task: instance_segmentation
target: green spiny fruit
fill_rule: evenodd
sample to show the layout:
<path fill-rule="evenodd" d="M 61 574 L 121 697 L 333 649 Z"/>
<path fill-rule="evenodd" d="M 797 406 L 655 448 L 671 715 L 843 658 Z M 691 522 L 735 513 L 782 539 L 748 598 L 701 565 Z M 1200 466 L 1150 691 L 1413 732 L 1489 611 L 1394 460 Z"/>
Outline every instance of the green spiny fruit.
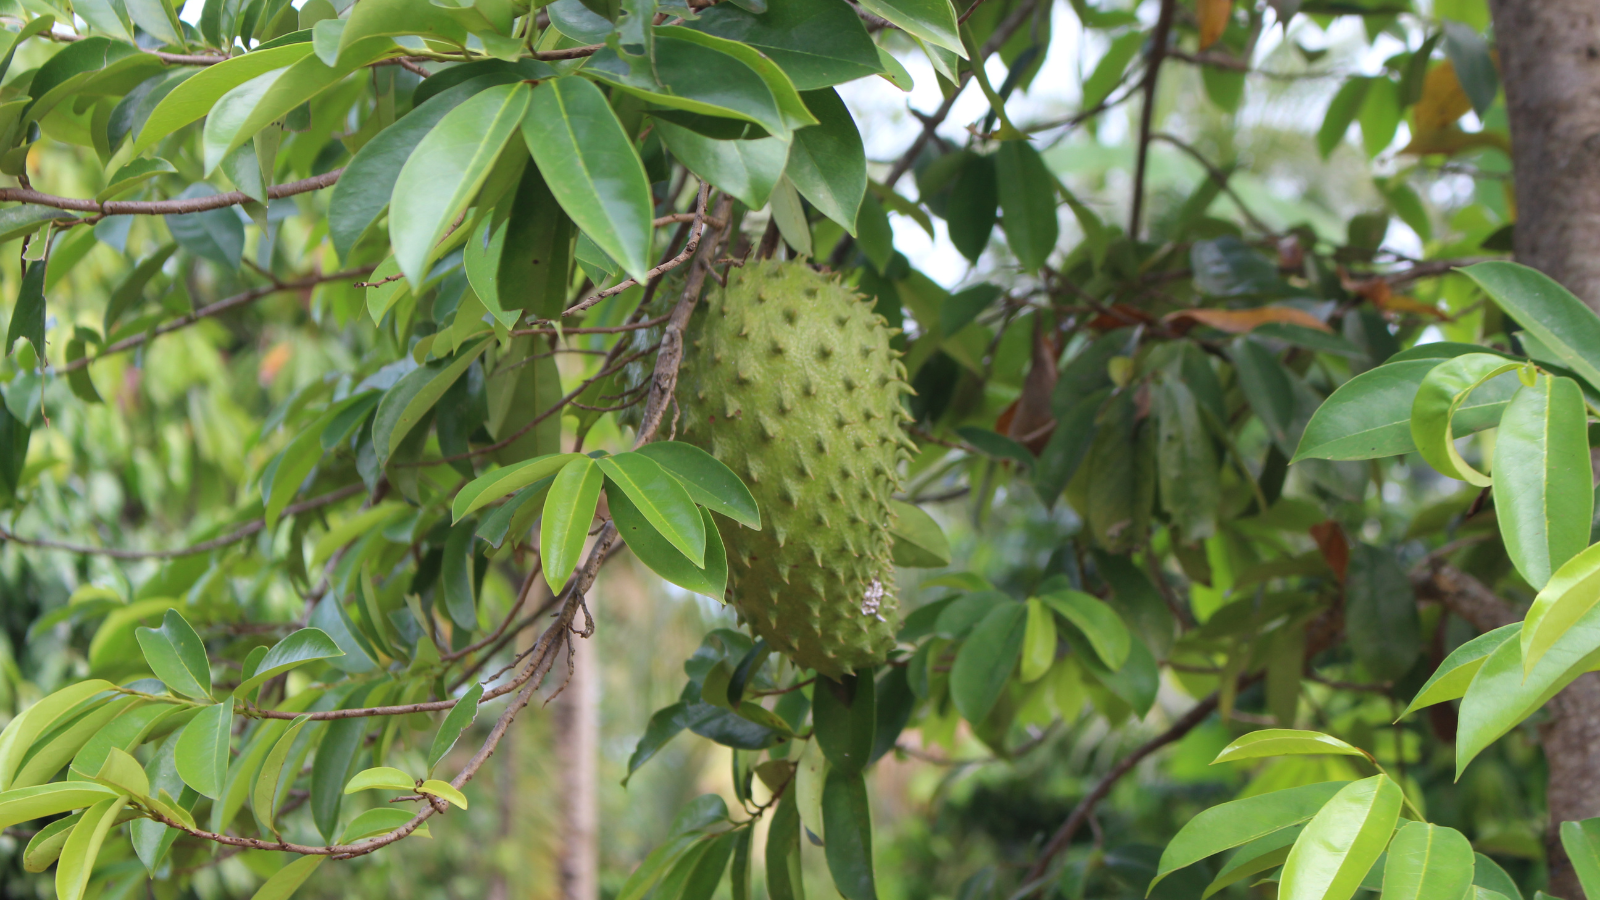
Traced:
<path fill-rule="evenodd" d="M 763 527 L 759 532 L 724 520 L 719 525 L 728 553 L 731 603 L 759 635 L 798 664 L 832 677 L 883 661 L 894 644 L 896 601 L 889 529 L 894 519 L 889 498 L 900 486 L 897 465 L 914 446 L 903 433 L 901 395 L 910 391 L 898 353 L 890 348 L 891 331 L 869 303 L 837 280 L 801 264 L 765 261 L 732 270 L 727 287 L 713 294 L 692 321 L 678 392 L 683 414 L 683 438 L 714 454 L 745 480 L 760 505 Z"/>

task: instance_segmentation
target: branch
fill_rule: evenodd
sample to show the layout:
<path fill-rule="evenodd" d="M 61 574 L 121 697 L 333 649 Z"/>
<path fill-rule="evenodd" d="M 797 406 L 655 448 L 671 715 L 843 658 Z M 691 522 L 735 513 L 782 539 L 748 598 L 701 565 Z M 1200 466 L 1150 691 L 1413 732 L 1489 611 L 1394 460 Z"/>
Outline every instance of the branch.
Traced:
<path fill-rule="evenodd" d="M 1522 616 L 1516 610 L 1477 579 L 1439 558 L 1430 557 L 1411 574 L 1412 585 L 1419 599 L 1435 601 L 1466 620 L 1482 633 L 1522 620 Z"/>
<path fill-rule="evenodd" d="M 0 202 L 18 202 L 105 216 L 118 215 L 174 215 L 200 212 L 253 202 L 253 198 L 239 191 L 235 191 L 179 200 L 145 201 L 98 201 L 86 198 L 71 198 L 47 194 L 28 188 L 0 188 Z M 279 199 L 328 187 L 338 182 L 343 168 L 310 178 L 268 187 L 266 193 L 269 199 Z"/>
<path fill-rule="evenodd" d="M 1341 77 L 1339 72 L 1286 72 L 1265 70 L 1253 68 L 1248 61 L 1228 55 L 1213 53 L 1204 53 L 1194 54 L 1175 49 L 1167 50 L 1168 57 L 1200 66 L 1216 68 L 1280 80 L 1291 81 Z"/>
<path fill-rule="evenodd" d="M 1264 223 L 1245 203 L 1231 185 L 1229 175 L 1207 159 L 1199 150 L 1176 136 L 1166 133 L 1151 134 L 1151 139 L 1166 142 L 1186 153 L 1206 170 L 1210 178 L 1235 204 L 1251 226 L 1267 236 L 1275 235 L 1275 231 Z"/>
<path fill-rule="evenodd" d="M 1152 43 L 1143 84 L 1143 102 L 1141 113 L 1128 236 L 1135 241 L 1139 240 L 1144 202 L 1144 184 L 1153 120 L 1159 71 L 1168 50 L 1169 35 L 1176 8 L 1176 0 L 1162 0 L 1159 17 L 1152 33 Z"/>
<path fill-rule="evenodd" d="M 325 275 L 316 274 L 288 282 L 276 281 L 271 285 L 253 289 L 213 303 L 150 330 L 117 342 L 105 348 L 93 357 L 85 357 L 72 361 L 56 369 L 60 374 L 81 369 L 110 355 L 138 347 L 157 337 L 189 326 L 203 319 L 212 317 L 278 292 L 301 290 L 329 282 L 359 277 L 370 273 L 374 267 L 369 266 Z"/>
<path fill-rule="evenodd" d="M 156 559 L 170 559 L 200 554 L 241 542 L 265 528 L 265 520 L 256 520 L 231 533 L 190 546 L 171 550 L 125 550 L 76 544 L 45 539 L 24 538 L 0 527 L 0 540 L 41 549 L 58 550 L 84 555 L 95 555 L 127 560 Z M 365 485 L 356 483 L 286 507 L 281 515 L 285 518 L 299 513 L 321 508 L 364 492 Z"/>

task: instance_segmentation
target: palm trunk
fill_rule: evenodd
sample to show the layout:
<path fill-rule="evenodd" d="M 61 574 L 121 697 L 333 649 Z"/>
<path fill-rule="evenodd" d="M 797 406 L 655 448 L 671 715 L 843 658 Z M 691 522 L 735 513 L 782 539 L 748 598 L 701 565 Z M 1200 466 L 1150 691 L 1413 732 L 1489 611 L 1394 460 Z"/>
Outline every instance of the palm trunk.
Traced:
<path fill-rule="evenodd" d="M 1516 201 L 1515 250 L 1518 260 L 1539 269 L 1566 286 L 1593 308 L 1600 310 L 1600 174 L 1600 5 L 1593 0 L 1490 0 L 1511 128 Z M 1549 770 L 1549 827 L 1546 835 L 1551 895 L 1576 900 L 1584 896 L 1558 839 L 1559 823 L 1600 815 L 1600 674 L 1585 675 L 1556 697 L 1541 735 Z"/>

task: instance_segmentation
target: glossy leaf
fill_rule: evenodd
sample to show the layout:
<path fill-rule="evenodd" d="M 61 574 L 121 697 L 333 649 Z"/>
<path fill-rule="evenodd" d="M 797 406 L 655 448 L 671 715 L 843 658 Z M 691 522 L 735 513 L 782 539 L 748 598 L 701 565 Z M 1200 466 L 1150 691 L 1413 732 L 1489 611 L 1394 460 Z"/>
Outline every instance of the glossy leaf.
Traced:
<path fill-rule="evenodd" d="M 80 900 L 84 895 L 103 843 L 126 801 L 120 796 L 97 803 L 84 812 L 67 839 L 57 866 L 55 884 L 57 900 Z"/>
<path fill-rule="evenodd" d="M 1413 821 L 1398 830 L 1388 848 L 1383 877 L 1383 897 L 1392 900 L 1426 900 L 1437 897 L 1461 897 L 1471 885 L 1473 869 L 1473 849 L 1467 838 L 1455 829 Z"/>
<path fill-rule="evenodd" d="M 1536 590 L 1544 588 L 1554 572 L 1589 545 L 1589 524 L 1593 516 L 1593 475 L 1591 467 L 1585 403 L 1582 391 L 1573 379 L 1538 375 L 1534 384 L 1519 391 L 1507 406 L 1496 435 L 1493 493 L 1497 519 L 1508 556 L 1526 581 Z M 1531 666 L 1537 655 L 1529 657 L 1525 649 L 1525 661 Z M 1525 632 L 1531 640 L 1535 631 Z"/>
<path fill-rule="evenodd" d="M 256 819 L 264 832 L 276 833 L 275 819 L 285 766 L 300 734 L 311 720 L 303 716 L 296 718 L 277 739 L 263 761 L 251 793 L 251 805 Z"/>
<path fill-rule="evenodd" d="M 377 767 L 364 770 L 356 774 L 345 785 L 342 792 L 346 795 L 366 790 L 379 789 L 406 792 L 414 792 L 418 782 L 403 771 L 390 767 Z"/>
<path fill-rule="evenodd" d="M 1437 359 L 1391 362 L 1360 374 L 1343 384 L 1318 407 L 1303 433 L 1292 462 L 1308 459 L 1369 459 L 1400 455 L 1415 450 L 1410 426 L 1413 403 L 1423 379 L 1438 363 Z"/>
<path fill-rule="evenodd" d="M 952 52 L 964 59 L 969 57 L 960 37 L 955 10 L 948 0 L 871 0 L 862 4 L 867 10 L 887 20 L 918 39 Z"/>
<path fill-rule="evenodd" d="M 452 708 L 446 716 L 434 738 L 428 754 L 428 771 L 430 775 L 455 744 L 465 730 L 475 719 L 484 689 L 481 683 L 474 683 Z"/>
<path fill-rule="evenodd" d="M 1518 639 L 1525 625 L 1517 622 L 1493 630 L 1470 640 L 1454 650 L 1444 659 L 1412 700 L 1402 715 L 1407 715 L 1418 709 L 1464 696 L 1472 680 L 1489 656 L 1504 642 Z"/>
<path fill-rule="evenodd" d="M 176 609 L 167 609 L 160 630 L 143 627 L 136 629 L 136 636 L 152 671 L 175 693 L 195 699 L 209 699 L 212 685 L 209 660 L 203 643 L 196 632 Z"/>
<path fill-rule="evenodd" d="M 1031 271 L 1045 264 L 1059 237 L 1056 196 L 1054 190 L 1055 178 L 1038 152 L 1025 140 L 1003 141 L 995 153 L 997 187 L 1002 223 L 1008 243 L 1023 267 Z"/>
<path fill-rule="evenodd" d="M 748 44 L 778 63 L 801 92 L 828 87 L 877 73 L 881 69 L 873 43 L 859 17 L 826 0 L 789 0 L 783 3 L 767 3 L 764 12 L 732 4 L 704 9 L 697 20 L 687 23 L 691 28 Z"/>
<path fill-rule="evenodd" d="M 1239 847 L 1224 864 L 1202 894 L 1202 900 L 1206 900 L 1225 887 L 1250 877 L 1279 867 L 1286 859 L 1303 827 L 1291 826 L 1273 832 Z"/>
<path fill-rule="evenodd" d="M 484 90 L 447 112 L 418 144 L 399 173 L 390 200 L 391 241 L 397 262 L 415 291 L 420 290 L 436 245 L 474 197 L 530 107 L 530 92 L 522 85 L 500 85 Z"/>
<path fill-rule="evenodd" d="M 45 734 L 67 714 L 84 701 L 112 687 L 111 683 L 98 679 L 92 679 L 67 686 L 45 697 L 11 719 L 0 733 L 0 793 L 10 789 L 25 756 L 40 736 Z"/>
<path fill-rule="evenodd" d="M 852 235 L 856 233 L 857 214 L 867 187 L 866 158 L 861 136 L 849 111 L 835 90 L 828 88 L 802 94 L 806 105 L 819 121 L 817 125 L 796 131 L 790 146 L 785 176 L 812 205 Z"/>
<path fill-rule="evenodd" d="M 1168 844 L 1161 857 L 1152 887 L 1171 873 L 1229 849 L 1250 843 L 1280 830 L 1309 820 L 1346 786 L 1346 782 L 1325 782 L 1281 790 L 1228 802 L 1204 810 L 1188 821 Z"/>
<path fill-rule="evenodd" d="M 261 661 L 255 673 L 244 679 L 235 690 L 235 696 L 247 696 L 251 690 L 271 678 L 304 664 L 318 660 L 340 657 L 344 654 L 326 633 L 317 628 L 303 628 L 292 633 L 273 646 Z"/>
<path fill-rule="evenodd" d="M 1121 669 L 1129 656 L 1132 638 L 1122 618 L 1105 602 L 1080 591 L 1063 590 L 1044 594 L 1039 599 L 1077 628 L 1088 640 L 1095 653 L 1108 670 L 1115 671 Z"/>
<path fill-rule="evenodd" d="M 1031 683 L 1044 676 L 1054 664 L 1057 650 L 1057 636 L 1053 614 L 1037 597 L 1026 600 L 1027 614 L 1019 674 L 1021 683 Z"/>
<path fill-rule="evenodd" d="M 726 551 L 717 527 L 709 512 L 703 509 L 699 511 L 706 536 L 705 566 L 697 566 L 668 541 L 633 504 L 626 493 L 608 483 L 606 488 L 608 504 L 618 532 L 638 559 L 659 576 L 676 585 L 718 600 L 724 599 L 728 581 L 728 572 Z"/>
<path fill-rule="evenodd" d="M 1026 628 L 1027 608 L 1025 604 L 1009 601 L 997 605 L 975 626 L 958 651 L 950 673 L 950 694 L 956 708 L 966 720 L 975 724 L 986 719 L 1019 662 Z"/>
<path fill-rule="evenodd" d="M 891 500 L 890 504 L 895 513 L 895 519 L 889 530 L 893 541 L 891 548 L 892 560 L 896 565 L 906 567 L 937 568 L 949 565 L 952 557 L 948 539 L 936 520 L 921 508 L 903 501 Z"/>
<path fill-rule="evenodd" d="M 457 789 L 449 783 L 436 779 L 428 779 L 416 788 L 417 792 L 438 797 L 459 808 L 464 810 L 468 808 L 467 798 Z"/>
<path fill-rule="evenodd" d="M 754 530 L 761 530 L 760 513 L 753 495 L 740 479 L 724 464 L 697 446 L 678 441 L 659 441 L 648 444 L 633 452 L 651 459 L 682 484 L 693 502 L 730 518 Z"/>
<path fill-rule="evenodd" d="M 233 721 L 234 699 L 231 694 L 221 702 L 204 707 L 185 725 L 177 743 L 175 757 L 177 770 L 184 783 L 206 797 L 216 799 L 221 797 L 229 761 Z"/>
<path fill-rule="evenodd" d="M 847 773 L 861 772 L 870 759 L 875 742 L 876 715 L 876 684 L 869 671 L 858 675 L 845 676 L 841 682 L 819 678 L 812 690 L 812 715 L 816 740 L 831 768 Z"/>
<path fill-rule="evenodd" d="M 1428 463 L 1441 473 L 1481 487 L 1490 485 L 1490 479 L 1467 464 L 1454 445 L 1453 418 L 1460 406 L 1475 389 L 1497 376 L 1517 368 L 1516 364 L 1491 354 L 1479 353 L 1464 355 L 1443 361 L 1428 372 L 1421 384 L 1413 404 L 1411 430 L 1418 451 Z"/>
<path fill-rule="evenodd" d="M 1559 832 L 1562 845 L 1586 895 L 1600 895 L 1600 819 L 1588 819 L 1580 821 L 1567 821 L 1561 823 Z"/>
<path fill-rule="evenodd" d="M 647 177 L 633 146 L 599 88 L 582 78 L 560 78 L 542 82 L 534 89 L 521 130 L 529 150 L 559 203 L 581 230 L 632 277 L 643 281 L 649 266 L 648 258 L 653 218 Z"/>
<path fill-rule="evenodd" d="M 1287 755 L 1339 755 L 1371 757 L 1363 751 L 1339 739 L 1320 732 L 1290 729 L 1268 729 L 1253 732 L 1237 739 L 1224 748 L 1212 762 L 1212 764 Z"/>
<path fill-rule="evenodd" d="M 266 73 L 286 68 L 310 56 L 313 50 L 309 43 L 297 43 L 245 53 L 203 69 L 174 88 L 156 105 L 140 130 L 132 152 L 138 154 L 179 129 L 206 116 L 223 96 L 240 85 Z"/>
<path fill-rule="evenodd" d="M 631 452 L 601 458 L 596 462 L 609 483 L 616 484 L 653 527 L 692 562 L 699 566 L 705 565 L 706 529 L 693 500 L 683 484 L 648 456 Z"/>
<path fill-rule="evenodd" d="M 1508 314 L 1555 354 L 1559 361 L 1592 386 L 1600 386 L 1600 318 L 1563 286 L 1535 269 L 1507 261 L 1492 261 L 1473 265 L 1460 270 L 1472 279 Z"/>
<path fill-rule="evenodd" d="M 1390 840 L 1400 813 L 1402 799 L 1401 788 L 1388 776 L 1380 774 L 1345 786 L 1312 819 L 1301 833 L 1283 867 L 1279 888 L 1282 900 L 1346 900 L 1353 895 Z"/>
<path fill-rule="evenodd" d="M 113 797 L 116 793 L 110 788 L 88 781 L 68 781 L 37 785 L 0 792 L 0 828 L 8 828 L 21 823 L 91 806 Z"/>
<path fill-rule="evenodd" d="M 324 855 L 307 855 L 294 860 L 268 878 L 252 896 L 251 900 L 287 900 L 303 885 L 328 857 Z"/>
<path fill-rule="evenodd" d="M 826 860 L 836 888 L 845 900 L 877 900 L 873 864 L 870 803 L 863 773 L 859 772 L 849 773 L 830 767 L 822 791 L 822 817 L 827 837 L 825 847 Z"/>
<path fill-rule="evenodd" d="M 539 548 L 543 565 L 543 576 L 553 593 L 559 593 L 577 566 L 593 519 L 604 477 L 598 463 L 587 457 L 580 457 L 565 464 L 556 475 L 547 498 L 540 528 Z"/>
<path fill-rule="evenodd" d="M 408 808 L 376 807 L 364 811 L 353 818 L 339 837 L 339 843 L 348 843 L 377 835 L 391 832 L 407 824 L 415 814 Z M 427 823 L 423 823 L 410 834 L 414 837 L 431 838 L 431 833 Z"/>
<path fill-rule="evenodd" d="M 408 372 L 387 391 L 377 408 L 371 429 L 380 464 L 386 464 L 408 436 L 436 406 L 446 393 L 493 341 L 486 337 L 474 340 L 462 347 L 448 360 L 438 360 Z"/>
<path fill-rule="evenodd" d="M 452 506 L 453 521 L 458 521 L 465 516 L 495 501 L 555 474 L 571 462 L 583 458 L 581 454 L 564 453 L 540 456 L 491 471 L 465 485 L 455 496 Z"/>

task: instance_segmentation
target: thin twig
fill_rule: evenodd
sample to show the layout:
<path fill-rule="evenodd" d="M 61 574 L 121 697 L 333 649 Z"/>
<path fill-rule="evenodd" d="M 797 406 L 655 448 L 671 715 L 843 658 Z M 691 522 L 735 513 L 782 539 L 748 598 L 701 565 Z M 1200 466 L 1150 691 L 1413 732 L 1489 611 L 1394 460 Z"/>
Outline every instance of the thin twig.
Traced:
<path fill-rule="evenodd" d="M 200 212 L 252 202 L 256 199 L 240 191 L 227 192 L 192 198 L 156 201 L 98 201 L 87 198 L 71 198 L 47 194 L 25 187 L 0 188 L 0 202 L 19 202 L 104 216 L 125 215 L 176 215 Z M 344 169 L 336 169 L 324 174 L 301 180 L 268 187 L 266 192 L 268 199 L 278 199 L 329 187 L 337 182 Z"/>
<path fill-rule="evenodd" d="M 1143 86 L 1143 105 L 1141 111 L 1139 138 L 1137 150 L 1128 236 L 1136 242 L 1140 237 L 1144 202 L 1144 185 L 1153 120 L 1159 71 L 1168 50 L 1167 46 L 1176 7 L 1176 0 L 1162 0 L 1158 20 L 1152 32 L 1151 44 Z"/>

